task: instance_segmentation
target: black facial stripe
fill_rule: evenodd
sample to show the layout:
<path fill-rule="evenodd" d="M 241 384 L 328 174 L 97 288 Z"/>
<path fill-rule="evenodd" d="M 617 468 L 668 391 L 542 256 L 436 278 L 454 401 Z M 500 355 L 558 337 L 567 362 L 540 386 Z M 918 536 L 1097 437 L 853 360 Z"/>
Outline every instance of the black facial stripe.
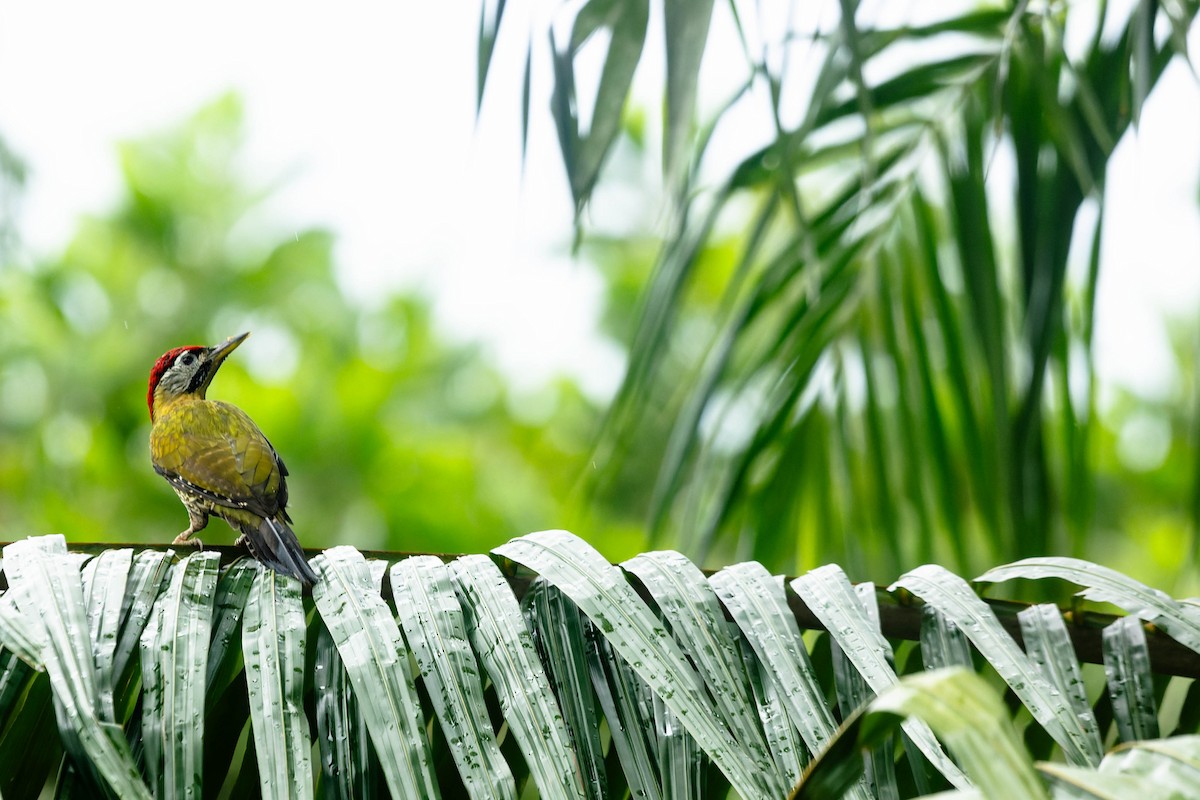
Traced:
<path fill-rule="evenodd" d="M 186 391 L 189 393 L 197 392 L 203 384 L 210 368 L 210 364 L 206 363 L 201 363 L 193 374 Z"/>

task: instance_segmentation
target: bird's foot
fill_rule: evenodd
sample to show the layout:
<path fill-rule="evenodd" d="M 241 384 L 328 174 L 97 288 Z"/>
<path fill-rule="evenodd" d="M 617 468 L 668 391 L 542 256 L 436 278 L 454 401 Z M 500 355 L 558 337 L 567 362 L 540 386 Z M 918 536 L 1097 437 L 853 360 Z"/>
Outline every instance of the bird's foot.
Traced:
<path fill-rule="evenodd" d="M 201 540 L 195 537 L 195 531 L 189 528 L 178 535 L 172 542 L 173 545 L 190 545 L 195 547 L 199 550 L 203 550 L 203 544 Z"/>

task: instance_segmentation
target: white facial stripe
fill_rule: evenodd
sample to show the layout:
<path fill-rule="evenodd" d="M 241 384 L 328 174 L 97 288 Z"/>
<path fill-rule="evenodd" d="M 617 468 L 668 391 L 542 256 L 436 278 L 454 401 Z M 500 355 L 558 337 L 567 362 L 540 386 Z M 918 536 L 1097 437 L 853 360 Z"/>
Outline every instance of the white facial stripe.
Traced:
<path fill-rule="evenodd" d="M 200 368 L 201 362 L 196 353 L 190 351 L 182 353 L 176 357 L 171 366 L 161 378 L 160 386 L 170 394 L 178 394 L 188 391 L 193 379 Z"/>

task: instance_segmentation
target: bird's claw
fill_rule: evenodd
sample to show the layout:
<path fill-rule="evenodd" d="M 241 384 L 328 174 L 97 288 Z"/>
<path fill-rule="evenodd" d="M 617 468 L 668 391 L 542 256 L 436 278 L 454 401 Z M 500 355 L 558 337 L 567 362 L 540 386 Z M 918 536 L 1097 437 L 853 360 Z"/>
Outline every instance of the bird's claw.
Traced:
<path fill-rule="evenodd" d="M 189 530 L 181 533 L 172 541 L 172 545 L 188 545 L 193 546 L 202 551 L 203 549 L 203 544 L 201 540 L 196 538 L 193 531 Z"/>

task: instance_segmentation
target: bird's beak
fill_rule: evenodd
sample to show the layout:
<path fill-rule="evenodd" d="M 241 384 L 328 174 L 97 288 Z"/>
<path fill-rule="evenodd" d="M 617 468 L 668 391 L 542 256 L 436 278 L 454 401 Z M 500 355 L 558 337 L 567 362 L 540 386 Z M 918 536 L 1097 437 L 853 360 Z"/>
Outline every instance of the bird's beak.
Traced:
<path fill-rule="evenodd" d="M 220 363 L 250 335 L 250 331 L 237 336 L 231 337 L 221 344 L 207 348 L 209 358 L 215 367 L 220 365 Z"/>
<path fill-rule="evenodd" d="M 221 364 L 232 351 L 236 349 L 251 333 L 246 332 L 237 336 L 231 337 L 222 343 L 206 348 L 205 354 L 209 362 L 207 379 L 204 386 L 205 389 L 211 381 Z"/>

